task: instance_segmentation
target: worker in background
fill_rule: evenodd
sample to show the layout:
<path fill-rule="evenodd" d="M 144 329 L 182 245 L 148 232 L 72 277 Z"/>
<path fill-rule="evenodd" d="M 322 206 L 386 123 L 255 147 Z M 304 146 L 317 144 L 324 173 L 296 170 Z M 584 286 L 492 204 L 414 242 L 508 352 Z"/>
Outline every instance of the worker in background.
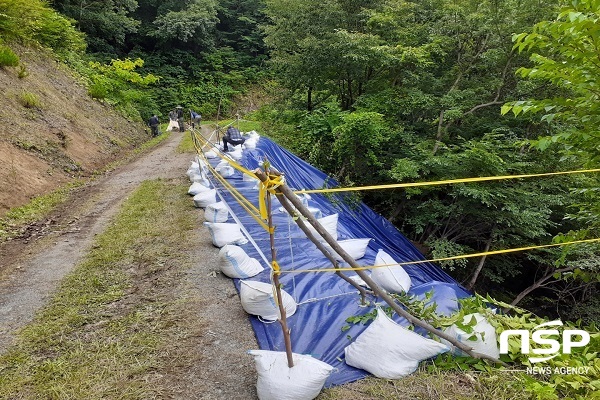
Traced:
<path fill-rule="evenodd" d="M 156 114 L 155 114 L 148 120 L 148 124 L 150 127 L 152 132 L 152 136 L 155 137 L 159 135 L 159 120 Z"/>
<path fill-rule="evenodd" d="M 184 114 L 183 109 L 181 106 L 177 106 L 176 109 L 177 116 L 177 120 L 179 125 L 179 130 L 180 132 L 184 132 L 185 131 Z"/>
<path fill-rule="evenodd" d="M 193 129 L 194 129 L 196 124 L 198 124 L 199 125 L 201 121 L 201 115 L 190 109 L 190 120 L 192 128 Z"/>
<path fill-rule="evenodd" d="M 234 146 L 242 144 L 245 142 L 245 138 L 243 138 L 240 131 L 236 128 L 232 126 L 229 126 L 223 139 L 223 143 L 224 151 L 228 153 L 228 143 L 234 145 Z"/>

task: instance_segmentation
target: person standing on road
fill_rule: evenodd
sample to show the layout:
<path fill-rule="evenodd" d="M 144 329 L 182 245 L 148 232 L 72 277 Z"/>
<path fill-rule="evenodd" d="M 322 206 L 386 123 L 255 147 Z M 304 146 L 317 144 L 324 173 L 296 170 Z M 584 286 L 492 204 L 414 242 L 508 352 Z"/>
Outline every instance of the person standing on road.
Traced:
<path fill-rule="evenodd" d="M 148 124 L 151 128 L 153 138 L 159 135 L 159 120 L 156 114 L 152 114 L 154 115 L 148 120 Z"/>
<path fill-rule="evenodd" d="M 177 120 L 179 125 L 179 130 L 180 132 L 184 132 L 185 131 L 184 114 L 183 109 L 181 106 L 177 106 L 176 109 L 177 116 Z"/>

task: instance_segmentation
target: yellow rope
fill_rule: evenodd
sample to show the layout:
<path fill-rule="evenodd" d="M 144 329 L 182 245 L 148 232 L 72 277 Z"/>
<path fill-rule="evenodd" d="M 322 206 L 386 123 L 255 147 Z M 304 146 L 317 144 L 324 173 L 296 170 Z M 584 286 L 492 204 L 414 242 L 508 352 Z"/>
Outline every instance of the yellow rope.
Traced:
<path fill-rule="evenodd" d="M 312 193 L 326 193 L 352 191 L 378 190 L 380 189 L 401 188 L 453 184 L 460 183 L 479 182 L 492 181 L 549 176 L 600 172 L 600 169 L 588 169 L 586 170 L 580 170 L 556 172 L 532 174 L 510 175 L 481 177 L 463 178 L 446 180 L 423 182 L 401 183 L 396 184 L 374 185 L 368 186 L 348 187 L 321 189 L 310 189 L 293 191 L 295 194 Z"/>
<path fill-rule="evenodd" d="M 385 267 L 400 265 L 400 266 L 427 263 L 433 263 L 437 262 L 461 259 L 479 257 L 491 255 L 510 253 L 536 249 L 549 248 L 573 244 L 599 242 L 600 238 L 595 238 L 593 239 L 579 240 L 575 241 L 543 245 L 530 246 L 517 248 L 498 250 L 462 255 L 445 257 L 433 259 L 402 262 L 390 264 L 383 264 L 371 266 L 363 266 L 356 268 L 349 267 L 345 268 L 329 268 L 317 269 L 297 270 L 281 271 L 281 273 L 298 273 L 321 272 L 355 271 L 360 270 L 368 270 Z"/>
<path fill-rule="evenodd" d="M 257 221 L 262 228 L 269 232 L 270 232 L 270 228 L 260 217 L 260 211 L 244 196 L 241 193 L 216 171 L 208 161 L 208 160 L 201 149 L 197 144 L 196 140 L 194 140 L 194 146 L 199 156 L 201 156 L 212 173 L 214 177 L 220 181 L 230 192 L 236 200 L 248 213 L 251 217 Z M 195 139 L 199 139 L 197 134 L 195 134 Z"/>
<path fill-rule="evenodd" d="M 268 175 L 266 181 L 261 183 L 259 187 L 259 203 L 260 215 L 263 220 L 267 220 L 267 215 L 266 196 L 267 192 L 274 194 L 276 188 L 284 183 L 284 178 L 282 175 L 278 176 L 272 175 Z"/>

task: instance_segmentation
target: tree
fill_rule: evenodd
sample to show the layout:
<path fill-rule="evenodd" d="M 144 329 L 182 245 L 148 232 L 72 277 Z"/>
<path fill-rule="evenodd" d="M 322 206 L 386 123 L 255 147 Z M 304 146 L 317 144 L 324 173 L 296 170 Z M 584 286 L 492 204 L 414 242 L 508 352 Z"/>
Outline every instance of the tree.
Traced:
<path fill-rule="evenodd" d="M 93 52 L 113 53 L 118 52 L 123 52 L 125 43 L 126 35 L 136 32 L 140 23 L 130 15 L 138 8 L 138 0 L 53 0 L 52 4 L 58 11 L 77 21 L 77 27 L 86 34 L 89 50 Z"/>
<path fill-rule="evenodd" d="M 554 134 L 540 137 L 531 143 L 542 151 L 560 144 L 564 157 L 589 167 L 597 167 L 600 161 L 600 148 L 598 144 L 600 137 L 600 63 L 598 63 L 598 51 L 600 44 L 600 0 L 580 0 L 570 2 L 562 8 L 556 19 L 549 21 L 542 21 L 535 25 L 532 33 L 522 33 L 514 36 L 514 49 L 530 52 L 533 66 L 520 68 L 517 72 L 523 77 L 542 84 L 549 83 L 559 89 L 559 95 L 551 98 L 532 99 L 520 100 L 508 103 L 502 107 L 502 113 L 506 115 L 510 110 L 516 116 L 528 113 L 541 116 L 540 120 L 546 123 Z M 571 191 L 583 197 L 583 201 L 577 205 L 577 210 L 569 217 L 580 222 L 581 228 L 576 232 L 566 233 L 565 238 L 596 237 L 600 236 L 600 202 L 599 181 L 597 177 L 592 176 L 585 182 Z M 585 267 L 574 268 L 578 272 L 571 274 L 571 268 L 563 271 L 585 280 L 600 280 L 600 267 L 596 264 L 589 264 Z M 595 246 L 595 258 L 600 252 L 600 246 Z"/>

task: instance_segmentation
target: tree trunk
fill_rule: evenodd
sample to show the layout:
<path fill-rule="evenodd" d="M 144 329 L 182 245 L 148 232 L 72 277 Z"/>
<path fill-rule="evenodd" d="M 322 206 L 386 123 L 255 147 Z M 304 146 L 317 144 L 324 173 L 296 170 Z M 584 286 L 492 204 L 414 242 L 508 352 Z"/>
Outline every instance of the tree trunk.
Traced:
<path fill-rule="evenodd" d="M 541 278 L 536 281 L 530 286 L 525 289 L 516 296 L 514 300 L 510 304 L 515 307 L 520 301 L 530 293 L 540 287 L 544 285 L 554 274 L 559 273 L 570 271 L 576 267 L 569 267 L 565 268 L 556 270 L 552 270 Z"/>
<path fill-rule="evenodd" d="M 313 108 L 312 99 L 312 87 L 309 87 L 307 93 L 307 110 L 310 112 L 312 112 Z"/>
<path fill-rule="evenodd" d="M 483 268 L 487 256 L 483 255 L 481 258 L 476 269 L 471 278 L 466 288 L 472 291 L 474 287 L 479 275 Z M 492 241 L 493 237 L 493 229 L 488 240 L 486 243 L 485 247 L 484 252 L 488 252 L 491 246 Z"/>
<path fill-rule="evenodd" d="M 443 134 L 443 122 L 444 118 L 445 110 L 442 110 L 439 115 L 438 128 L 437 127 L 436 141 L 433 150 L 433 154 L 434 156 L 439 148 Z"/>

